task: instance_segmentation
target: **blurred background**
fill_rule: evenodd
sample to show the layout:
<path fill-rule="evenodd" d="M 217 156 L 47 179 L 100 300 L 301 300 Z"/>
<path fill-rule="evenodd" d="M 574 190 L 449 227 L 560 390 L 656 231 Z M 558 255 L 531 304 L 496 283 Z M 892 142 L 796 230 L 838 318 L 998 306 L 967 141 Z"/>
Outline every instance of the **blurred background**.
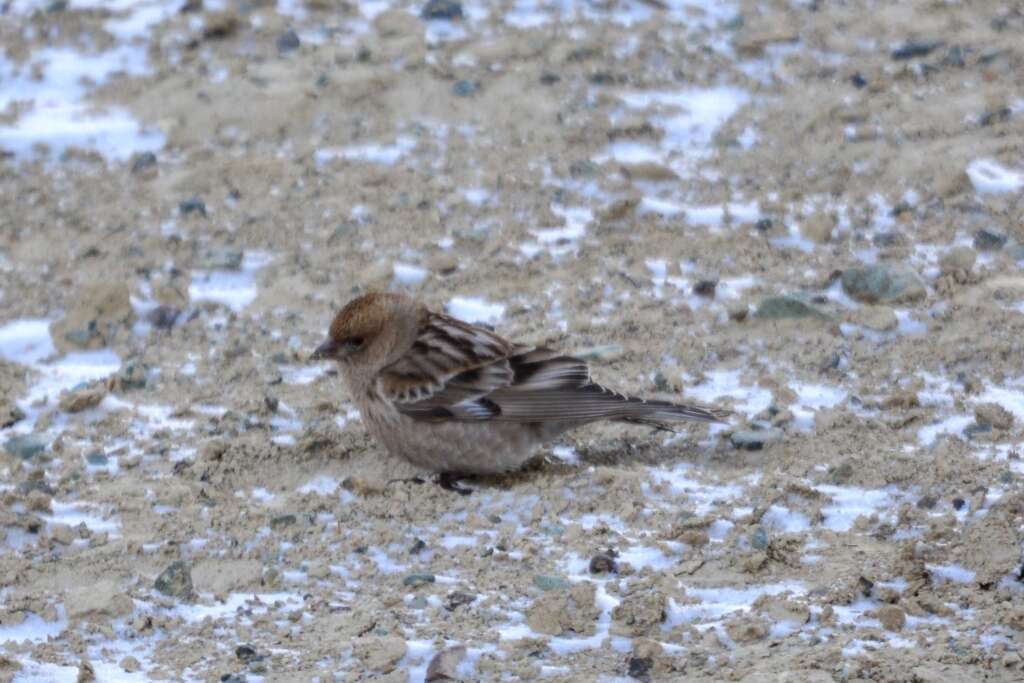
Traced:
<path fill-rule="evenodd" d="M 868 680 L 1021 680 L 1024 389 L 1024 7 L 1017 3 L 641 0 L 428 0 L 0 0 L 0 680 L 501 680 Z M 531 472 L 485 483 L 467 500 L 401 480 L 415 474 L 370 443 L 332 368 L 305 362 L 340 305 L 368 289 L 407 291 L 436 308 L 528 343 L 551 345 L 590 359 L 597 380 L 630 392 L 731 406 L 735 423 L 665 435 L 634 427 L 596 426 L 570 435 Z"/>

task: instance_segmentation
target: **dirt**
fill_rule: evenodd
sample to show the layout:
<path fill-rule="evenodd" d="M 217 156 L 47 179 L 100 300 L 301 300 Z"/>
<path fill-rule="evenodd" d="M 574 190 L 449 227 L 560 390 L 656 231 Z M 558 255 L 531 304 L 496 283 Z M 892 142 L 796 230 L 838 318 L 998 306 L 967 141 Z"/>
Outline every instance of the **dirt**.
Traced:
<path fill-rule="evenodd" d="M 85 144 L 54 154 L 0 154 L 0 525 L 0 680 L 74 680 L 93 669 L 97 679 L 156 680 L 587 680 L 1016 681 L 1023 679 L 1024 385 L 1024 14 L 1010 3 L 720 2 L 580 2 L 562 19 L 522 10 L 532 3 L 465 4 L 461 20 L 424 20 L 418 3 L 375 14 L 350 1 L 228 2 L 169 12 L 134 43 L 150 67 L 89 85 L 90 106 L 122 109 L 165 138 L 152 163 L 138 154 L 112 158 Z M 510 338 L 586 355 L 599 382 L 640 395 L 710 401 L 737 411 L 730 426 L 666 433 L 602 424 L 573 432 L 522 473 L 470 481 L 471 496 L 449 493 L 369 440 L 333 369 L 306 362 L 339 306 L 369 289 L 399 289 L 457 313 L 461 296 L 504 308 L 482 320 Z M 112 27 L 126 12 L 70 4 L 61 10 L 0 8 L 4 60 L 20 66 L 47 47 L 104 50 L 127 43 Z M 52 340 L 44 353 L 18 350 L 19 322 L 38 320 Z M 1006 171 L 1010 189 L 990 189 L 979 159 Z M 47 447 L 25 458 L 15 436 L 37 434 Z M 5 124 L 32 109 L 20 104 L 0 111 Z"/>

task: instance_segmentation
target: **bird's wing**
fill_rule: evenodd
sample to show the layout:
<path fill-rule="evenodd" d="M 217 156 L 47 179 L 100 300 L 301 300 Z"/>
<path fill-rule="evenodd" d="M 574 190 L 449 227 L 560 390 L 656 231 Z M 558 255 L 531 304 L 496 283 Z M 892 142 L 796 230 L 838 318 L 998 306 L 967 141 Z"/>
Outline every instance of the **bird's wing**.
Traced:
<path fill-rule="evenodd" d="M 395 403 L 401 412 L 423 419 L 486 419 L 491 412 L 483 400 L 492 392 L 512 382 L 513 372 L 508 359 L 522 348 L 481 327 L 468 324 L 445 315 L 428 313 L 421 322 L 414 343 L 406 354 L 381 372 L 377 387 L 383 396 Z"/>
<path fill-rule="evenodd" d="M 404 357 L 383 371 L 378 385 L 383 395 L 393 401 L 400 412 L 416 419 L 435 421 L 455 420 L 468 421 L 494 420 L 526 423 L 557 421 L 580 423 L 603 419 L 649 422 L 681 420 L 719 421 L 728 413 L 707 408 L 631 398 L 592 383 L 586 361 L 543 348 L 531 348 L 513 344 L 485 329 L 463 323 L 447 316 L 430 314 L 421 326 L 416 342 Z"/>

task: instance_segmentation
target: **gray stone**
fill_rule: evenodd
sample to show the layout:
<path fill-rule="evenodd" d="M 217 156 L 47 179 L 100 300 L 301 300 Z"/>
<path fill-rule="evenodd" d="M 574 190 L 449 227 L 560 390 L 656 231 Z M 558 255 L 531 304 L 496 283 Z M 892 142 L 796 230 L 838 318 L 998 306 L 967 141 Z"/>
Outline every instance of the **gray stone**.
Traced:
<path fill-rule="evenodd" d="M 755 315 L 760 318 L 772 320 L 793 319 L 803 319 L 810 318 L 822 320 L 829 320 L 831 316 L 810 303 L 801 298 L 793 296 L 774 296 L 763 300 L 758 307 Z"/>
<path fill-rule="evenodd" d="M 47 447 L 47 442 L 42 436 L 34 434 L 27 434 L 29 435 L 16 436 L 7 440 L 4 445 L 5 450 L 10 454 L 24 460 L 28 460 L 44 452 Z"/>
<path fill-rule="evenodd" d="M 461 3 L 455 0 L 430 0 L 424 5 L 420 15 L 422 19 L 429 20 L 448 20 L 461 19 L 463 16 L 463 9 Z"/>
<path fill-rule="evenodd" d="M 563 590 L 569 589 L 570 585 L 568 581 L 562 577 L 545 575 L 537 575 L 533 577 L 533 582 L 536 587 L 544 591 Z"/>
<path fill-rule="evenodd" d="M 199 264 L 201 268 L 212 270 L 236 270 L 240 269 L 244 255 L 242 251 L 237 249 L 223 247 L 208 250 Z"/>
<path fill-rule="evenodd" d="M 276 44 L 279 53 L 284 54 L 297 50 L 300 46 L 301 42 L 297 34 L 293 29 L 289 28 L 280 34 L 277 39 Z"/>
<path fill-rule="evenodd" d="M 207 217 L 207 209 L 203 200 L 198 197 L 193 197 L 179 203 L 179 212 L 181 216 L 188 216 L 192 214 L 197 214 L 203 217 Z"/>
<path fill-rule="evenodd" d="M 766 531 L 763 526 L 758 525 L 754 529 L 750 536 L 750 543 L 753 548 L 757 550 L 765 550 L 768 545 L 768 536 Z"/>
<path fill-rule="evenodd" d="M 464 97 L 469 97 L 480 91 L 480 85 L 478 81 L 468 80 L 460 80 L 455 83 L 452 88 L 452 93 L 457 96 Z"/>
<path fill-rule="evenodd" d="M 899 303 L 916 301 L 925 298 L 927 291 L 925 285 L 918 274 L 908 267 L 900 264 L 878 264 L 862 268 L 855 268 L 844 271 L 841 277 L 842 288 L 851 298 L 864 303 Z"/>
<path fill-rule="evenodd" d="M 108 465 L 109 461 L 108 457 L 103 453 L 98 451 L 90 453 L 86 456 L 86 460 L 89 465 L 104 467 Z"/>
<path fill-rule="evenodd" d="M 403 586 L 416 587 L 427 584 L 431 584 L 435 582 L 436 578 L 433 574 L 425 573 L 414 573 L 406 576 L 403 580 Z"/>

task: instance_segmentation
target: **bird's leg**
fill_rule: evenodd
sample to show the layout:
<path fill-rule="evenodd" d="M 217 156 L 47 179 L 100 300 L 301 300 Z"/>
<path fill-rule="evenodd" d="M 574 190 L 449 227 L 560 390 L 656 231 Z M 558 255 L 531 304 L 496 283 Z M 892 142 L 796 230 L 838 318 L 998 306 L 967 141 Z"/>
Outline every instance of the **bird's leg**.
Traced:
<path fill-rule="evenodd" d="M 437 482 L 443 489 L 454 492 L 464 496 L 472 494 L 473 489 L 462 485 L 461 481 L 466 475 L 454 472 L 443 472 L 438 474 L 437 478 Z"/>

